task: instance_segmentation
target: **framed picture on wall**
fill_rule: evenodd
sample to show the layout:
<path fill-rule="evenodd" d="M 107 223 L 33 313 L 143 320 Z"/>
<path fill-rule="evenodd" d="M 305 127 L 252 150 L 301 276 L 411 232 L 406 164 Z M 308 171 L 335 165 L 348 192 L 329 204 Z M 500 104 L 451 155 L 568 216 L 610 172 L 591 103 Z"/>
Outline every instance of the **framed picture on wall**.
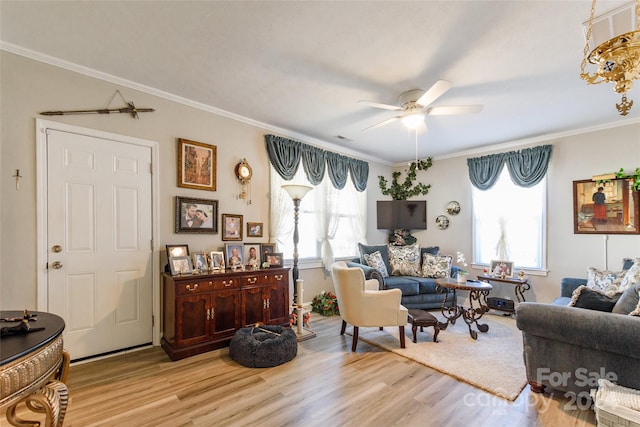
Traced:
<path fill-rule="evenodd" d="M 263 223 L 261 222 L 247 222 L 247 228 L 246 233 L 247 237 L 263 237 Z"/>
<path fill-rule="evenodd" d="M 218 232 L 218 201 L 216 200 L 189 198 L 176 196 L 175 203 L 175 233 L 190 233 L 213 234 Z"/>
<path fill-rule="evenodd" d="M 217 147 L 199 142 L 178 138 L 178 173 L 177 186 L 180 187 L 212 191 L 216 191 L 216 155 Z"/>
<path fill-rule="evenodd" d="M 633 181 L 626 178 L 619 178 L 602 181 L 586 180 L 573 181 L 573 204 L 574 234 L 640 234 L 640 211 L 639 206 L 640 192 L 633 190 Z"/>
<path fill-rule="evenodd" d="M 243 215 L 227 214 L 222 214 L 222 241 L 241 241 L 242 239 Z"/>

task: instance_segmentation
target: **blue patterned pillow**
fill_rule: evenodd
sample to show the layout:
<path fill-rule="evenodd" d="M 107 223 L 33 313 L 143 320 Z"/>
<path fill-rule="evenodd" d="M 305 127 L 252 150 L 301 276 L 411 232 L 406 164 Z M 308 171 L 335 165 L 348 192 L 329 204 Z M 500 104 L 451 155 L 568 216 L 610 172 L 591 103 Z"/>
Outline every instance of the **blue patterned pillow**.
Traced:
<path fill-rule="evenodd" d="M 365 245 L 361 243 L 358 243 L 360 254 L 360 263 L 367 265 L 367 262 L 365 258 L 365 254 L 371 254 L 377 251 L 379 251 L 381 255 L 386 268 L 389 273 L 391 271 L 389 259 L 388 249 L 387 245 Z"/>
<path fill-rule="evenodd" d="M 423 256 L 422 272 L 422 276 L 428 278 L 450 278 L 450 273 L 452 261 L 452 256 L 436 256 L 426 253 Z"/>
<path fill-rule="evenodd" d="M 371 254 L 364 254 L 364 257 L 368 266 L 377 269 L 381 273 L 382 277 L 389 277 L 389 274 L 382 257 L 380 251 L 377 251 Z"/>
<path fill-rule="evenodd" d="M 390 245 L 388 248 L 389 252 L 389 258 L 391 266 L 391 274 L 395 276 L 414 276 L 418 277 L 421 276 L 420 265 L 420 250 L 419 245 L 416 243 L 412 245 L 400 246 L 394 246 Z"/>

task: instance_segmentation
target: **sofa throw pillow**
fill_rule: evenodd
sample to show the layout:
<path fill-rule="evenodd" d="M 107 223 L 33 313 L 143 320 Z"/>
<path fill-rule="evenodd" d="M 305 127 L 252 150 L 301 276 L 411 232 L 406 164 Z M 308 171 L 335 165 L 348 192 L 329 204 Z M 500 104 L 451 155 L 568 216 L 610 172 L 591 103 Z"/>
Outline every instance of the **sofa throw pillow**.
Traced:
<path fill-rule="evenodd" d="M 626 270 L 624 275 L 620 283 L 619 288 L 619 292 L 623 292 L 633 286 L 640 281 L 640 257 L 633 260 L 634 262 L 628 270 Z"/>
<path fill-rule="evenodd" d="M 572 294 L 572 298 L 568 306 L 569 306 L 607 312 L 611 312 L 621 294 L 615 294 L 612 296 L 608 296 L 601 292 L 588 287 L 584 285 L 577 288 Z"/>
<path fill-rule="evenodd" d="M 391 275 L 396 276 L 420 276 L 420 251 L 419 246 L 416 242 L 415 244 L 403 246 L 398 246 L 388 245 L 389 259 L 391 267 Z"/>
<path fill-rule="evenodd" d="M 612 313 L 627 315 L 633 312 L 640 307 L 640 284 L 636 284 L 623 292 L 619 298 L 617 302 L 613 308 Z M 636 315 L 640 315 L 640 311 Z"/>
<path fill-rule="evenodd" d="M 381 255 L 380 251 L 377 251 L 371 254 L 365 254 L 364 257 L 368 266 L 377 269 L 381 273 L 382 277 L 389 277 L 389 274 Z"/>
<path fill-rule="evenodd" d="M 611 271 L 602 271 L 592 267 L 588 267 L 587 287 L 600 292 L 609 296 L 613 296 L 614 294 L 623 292 L 623 290 L 619 290 L 621 283 L 628 271 L 613 272 Z"/>
<path fill-rule="evenodd" d="M 422 272 L 422 276 L 428 278 L 450 278 L 450 273 L 452 261 L 452 256 L 435 256 L 428 253 L 423 254 Z"/>
<path fill-rule="evenodd" d="M 386 244 L 382 245 L 365 245 L 361 243 L 358 243 L 358 246 L 360 254 L 360 263 L 363 264 L 368 265 L 366 260 L 364 257 L 365 254 L 371 254 L 377 251 L 380 252 L 381 255 L 386 268 L 387 272 L 391 271 L 390 265 L 389 258 L 388 248 Z"/>

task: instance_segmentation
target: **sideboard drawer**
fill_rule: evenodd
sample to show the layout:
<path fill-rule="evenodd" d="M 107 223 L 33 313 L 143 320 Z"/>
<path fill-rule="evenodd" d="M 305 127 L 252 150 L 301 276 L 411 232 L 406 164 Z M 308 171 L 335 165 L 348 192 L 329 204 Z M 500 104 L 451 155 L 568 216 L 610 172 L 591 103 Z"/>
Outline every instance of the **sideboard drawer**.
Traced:
<path fill-rule="evenodd" d="M 215 290 L 238 289 L 240 281 L 237 277 L 220 278 L 199 280 L 181 281 L 176 284 L 176 295 L 187 295 L 213 291 Z"/>

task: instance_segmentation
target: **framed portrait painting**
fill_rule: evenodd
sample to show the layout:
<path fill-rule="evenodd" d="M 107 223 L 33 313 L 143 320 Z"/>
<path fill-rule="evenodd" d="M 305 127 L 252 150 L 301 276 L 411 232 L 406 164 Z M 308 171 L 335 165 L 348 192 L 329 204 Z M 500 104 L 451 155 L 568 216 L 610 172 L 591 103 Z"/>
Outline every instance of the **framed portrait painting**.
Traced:
<path fill-rule="evenodd" d="M 228 214 L 222 214 L 222 241 L 242 241 L 243 218 L 242 215 Z"/>
<path fill-rule="evenodd" d="M 180 187 L 212 191 L 216 191 L 216 146 L 179 138 L 178 141 L 178 173 L 177 186 Z"/>
<path fill-rule="evenodd" d="M 175 201 L 175 233 L 190 233 L 213 234 L 218 232 L 218 201 L 216 200 L 189 198 L 176 196 Z"/>
<path fill-rule="evenodd" d="M 261 262 L 268 262 L 267 257 L 268 254 L 273 253 L 276 251 L 276 245 L 273 243 L 263 243 L 259 246 L 261 246 L 261 253 L 262 259 L 261 257 Z"/>
<path fill-rule="evenodd" d="M 244 263 L 243 258 L 244 260 L 243 245 L 241 244 L 225 244 L 225 252 L 227 263 L 227 268 L 234 269 L 242 269 Z"/>
<path fill-rule="evenodd" d="M 261 263 L 260 244 L 244 244 L 244 265 L 249 269 L 256 269 L 260 267 Z"/>

